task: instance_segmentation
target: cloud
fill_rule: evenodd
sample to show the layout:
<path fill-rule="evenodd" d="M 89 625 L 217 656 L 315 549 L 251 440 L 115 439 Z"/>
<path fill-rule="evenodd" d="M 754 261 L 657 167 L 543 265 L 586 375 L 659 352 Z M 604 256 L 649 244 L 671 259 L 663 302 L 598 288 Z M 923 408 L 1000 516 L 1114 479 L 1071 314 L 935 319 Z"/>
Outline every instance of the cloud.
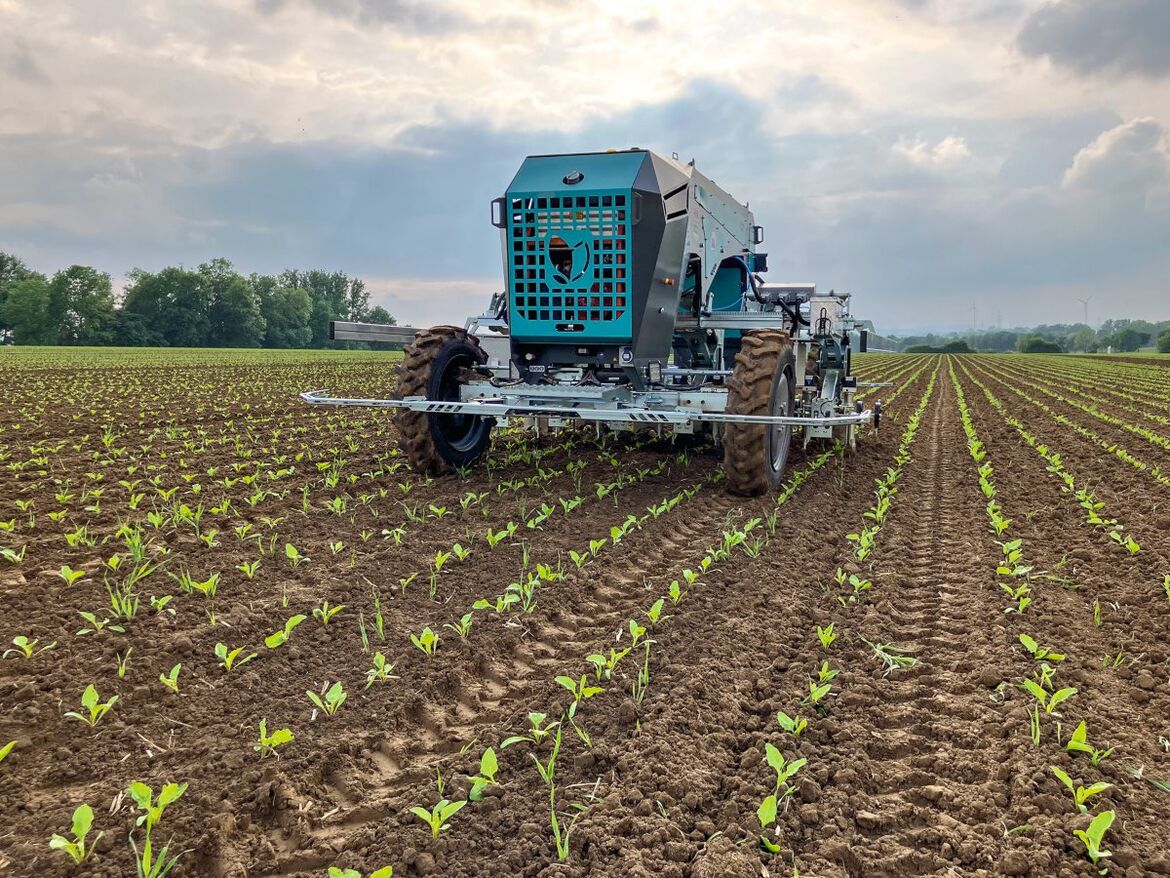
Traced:
<path fill-rule="evenodd" d="M 1104 132 L 1079 152 L 1062 178 L 1062 187 L 1072 192 L 1098 194 L 1117 204 L 1135 205 L 1153 216 L 1161 215 L 1170 218 L 1170 131 L 1154 118 L 1141 118 L 1123 124 Z"/>
<path fill-rule="evenodd" d="M 330 17 L 347 21 L 360 26 L 388 26 L 418 33 L 436 35 L 470 28 L 471 22 L 468 18 L 455 14 L 437 0 L 256 0 L 256 8 L 265 13 L 275 13 L 296 2 L 306 3 L 316 10 Z"/>
<path fill-rule="evenodd" d="M 961 137 L 947 136 L 932 146 L 926 141 L 917 137 L 912 140 L 904 137 L 899 139 L 891 149 L 895 157 L 914 167 L 924 169 L 948 169 L 958 167 L 967 163 L 973 158 L 965 140 Z"/>
<path fill-rule="evenodd" d="M 0 73 L 6 74 L 22 83 L 39 86 L 48 84 L 50 79 L 35 56 L 26 40 L 18 34 L 9 34 L 0 38 Z"/>
<path fill-rule="evenodd" d="M 1035 57 L 1046 56 L 1053 63 L 1082 75 L 1102 72 L 1112 74 L 1138 74 L 1149 77 L 1170 76 L 1170 4 L 1164 0 L 1064 0 L 1048 3 L 1035 11 L 1026 21 L 1016 41 L 1023 54 Z"/>
<path fill-rule="evenodd" d="M 857 290 L 857 310 L 891 325 L 949 322 L 977 297 L 981 310 L 1001 306 L 1021 319 L 1045 319 L 1084 284 L 1121 283 L 1143 308 L 1163 309 L 1164 289 L 1152 281 L 1170 260 L 1170 192 L 1160 184 L 1170 81 L 1106 76 L 1079 78 L 1020 57 L 1015 37 L 1044 0 L 849 0 L 817 5 L 745 0 L 730 18 L 715 0 L 648 0 L 640 4 L 595 0 L 574 11 L 571 29 L 558 0 L 517 0 L 503 8 L 470 0 L 146 0 L 139 15 L 110 0 L 79 4 L 0 2 L 0 36 L 0 50 L 0 249 L 14 250 L 45 271 L 79 260 L 121 277 L 131 266 L 193 265 L 222 254 L 248 272 L 318 264 L 366 277 L 376 296 L 404 321 L 457 320 L 478 309 L 501 282 L 499 235 L 488 223 L 487 203 L 505 188 L 525 154 L 642 146 L 682 154 L 753 210 L 765 229 L 775 277 Z M 1059 15 L 1067 17 L 1084 4 L 1066 0 Z M 742 21 L 752 21 L 752 41 L 744 43 Z"/>
<path fill-rule="evenodd" d="M 1170 183 L 1170 132 L 1158 121 L 1152 118 L 1141 118 L 1124 123 L 1102 133 L 1078 153 L 1063 178 L 1062 185 L 1069 189 L 1092 189 L 1102 191 L 1146 191 L 1157 186 Z"/>

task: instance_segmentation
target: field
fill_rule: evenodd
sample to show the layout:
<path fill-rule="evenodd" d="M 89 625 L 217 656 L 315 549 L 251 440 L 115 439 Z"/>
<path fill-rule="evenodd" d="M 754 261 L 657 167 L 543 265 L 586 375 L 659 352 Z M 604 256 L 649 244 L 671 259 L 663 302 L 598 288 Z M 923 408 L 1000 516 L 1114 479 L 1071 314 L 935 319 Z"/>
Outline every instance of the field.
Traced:
<path fill-rule="evenodd" d="M 319 388 L 365 395 L 390 394 L 397 379 L 389 355 L 345 353 L 0 349 L 8 401 L 0 421 L 0 641 L 10 649 L 0 666 L 0 773 L 0 876 L 130 876 L 147 837 L 181 855 L 172 876 L 366 876 L 391 865 L 395 876 L 739 876 L 1170 875 L 1170 362 L 1153 358 L 864 355 L 858 377 L 881 383 L 887 418 L 849 454 L 824 446 L 793 453 L 789 486 L 778 496 L 742 501 L 722 491 L 717 454 L 701 442 L 580 432 L 536 439 L 513 429 L 498 432 L 488 464 L 464 475 L 425 480 L 403 464 L 387 413 L 301 406 L 295 392 Z M 94 810 L 84 864 L 49 843 L 84 802 Z M 139 825 L 134 782 L 183 794 Z M 443 798 L 448 815 L 423 820 Z"/>

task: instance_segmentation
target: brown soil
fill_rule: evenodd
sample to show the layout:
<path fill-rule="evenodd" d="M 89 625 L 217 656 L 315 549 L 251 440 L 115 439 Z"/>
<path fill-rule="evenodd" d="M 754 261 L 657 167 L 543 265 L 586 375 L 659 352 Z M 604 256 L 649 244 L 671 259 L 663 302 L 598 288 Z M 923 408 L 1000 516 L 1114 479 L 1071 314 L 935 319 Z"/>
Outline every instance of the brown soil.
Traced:
<path fill-rule="evenodd" d="M 1170 760 L 1157 739 L 1170 735 L 1166 599 L 1160 577 L 1170 566 L 1169 521 L 1141 474 L 998 386 L 988 360 L 952 357 L 1012 529 L 1035 568 L 1034 603 L 1019 617 L 995 581 L 999 556 L 944 359 L 862 358 L 865 380 L 899 379 L 888 421 L 845 458 L 793 451 L 790 473 L 821 463 L 786 503 L 731 497 L 713 480 L 720 454 L 702 443 L 575 434 L 537 441 L 506 433 L 493 442 L 491 470 L 427 481 L 401 466 L 385 413 L 300 407 L 293 393 L 310 386 L 383 394 L 393 387 L 392 369 L 341 358 L 293 364 L 217 363 L 208 369 L 25 369 L 14 382 L 14 404 L 0 441 L 10 477 L 0 484 L 0 506 L 13 522 L 0 545 L 27 552 L 19 565 L 0 560 L 3 643 L 22 633 L 59 646 L 35 657 L 0 660 L 0 744 L 18 742 L 0 770 L 0 874 L 131 875 L 132 805 L 118 794 L 132 781 L 189 783 L 187 793 L 167 811 L 158 834 L 184 852 L 173 876 L 321 877 L 332 864 L 369 872 L 392 863 L 396 876 L 672 876 L 694 878 L 800 874 L 805 876 L 1096 875 L 1070 830 L 1086 823 L 1049 767 L 1113 785 L 1090 803 L 1118 814 L 1107 840 L 1114 875 L 1170 874 L 1170 795 L 1150 782 L 1170 778 Z M 572 697 L 556 676 L 595 678 L 584 656 L 629 646 L 629 620 L 640 620 L 652 642 L 645 698 L 631 697 L 640 645 L 574 714 L 591 747 L 566 720 L 556 771 L 556 812 L 562 822 L 581 810 L 561 863 L 550 830 L 548 789 L 532 762 L 549 758 L 551 743 L 499 745 L 526 730 L 530 711 L 563 718 Z M 101 562 L 125 548 L 118 528 L 129 519 L 169 552 L 140 588 L 143 606 L 122 633 L 77 634 L 84 610 L 109 616 Z M 987 401 L 971 375 L 987 385 L 1093 489 L 1144 548 L 1132 557 L 1091 526 L 1036 453 Z M 936 380 L 873 555 L 857 564 L 850 543 L 932 374 Z M 1055 679 L 1078 692 L 1043 722 L 1039 748 L 1028 739 L 1028 695 L 1014 685 L 1038 668 L 1018 643 L 1021 632 L 1065 654 Z M 498 782 L 454 816 L 437 841 L 408 808 L 437 802 L 436 772 L 445 780 L 447 799 L 463 800 L 487 745 L 499 754 Z M 531 612 L 478 610 L 466 640 L 445 626 L 522 579 L 524 559 L 565 573 L 537 589 Z M 756 808 L 775 786 L 764 745 L 807 760 L 778 811 L 775 855 L 760 850 Z M 83 868 L 47 846 L 81 801 L 93 805 L 103 838 Z M 738 547 L 687 588 L 683 574 L 735 529 L 775 511 L 775 534 L 750 552 Z M 67 717 L 88 682 L 120 700 L 94 730 Z M 205 545 L 190 527 L 146 522 L 179 502 L 203 508 L 216 545 Z M 1094 745 L 1116 749 L 1098 768 L 1060 746 L 1082 718 Z M 320 715 L 304 695 L 340 679 L 349 697 L 334 717 Z M 296 738 L 266 760 L 252 749 L 261 717 Z M 802 702 L 823 661 L 838 671 L 822 711 Z M 838 602 L 837 567 L 873 581 L 854 605 Z M 898 646 L 918 662 L 886 674 L 868 642 Z M 183 590 L 174 577 L 222 574 L 214 602 Z M 212 652 L 219 641 L 259 656 L 227 675 Z M 267 650 L 262 642 L 294 612 L 309 615 L 283 647 Z M 652 625 L 645 613 L 676 579 L 687 593 Z M 433 557 L 456 542 L 473 549 L 466 561 L 449 558 L 428 595 Z M 374 650 L 394 663 L 393 679 L 363 689 Z M 409 643 L 427 625 L 442 637 L 430 658 Z M 777 726 L 778 709 L 810 721 L 800 738 Z M 345 608 L 325 627 L 309 613 L 326 599 Z M 483 536 L 513 521 L 519 532 L 492 550 Z M 568 557 L 604 537 L 608 541 L 581 570 Z M 72 547 L 64 537 L 84 523 L 96 545 Z M 171 594 L 175 615 L 151 611 L 149 595 Z M 523 524 L 546 501 L 557 509 L 538 529 Z M 644 519 L 613 546 L 611 530 L 632 515 Z M 247 523 L 261 536 L 267 555 L 233 529 Z M 178 695 L 157 677 L 182 663 Z M 56 572 L 64 563 L 88 575 L 68 586 Z M 374 594 L 380 598 L 386 642 L 374 632 Z M 825 649 L 816 633 L 831 621 L 839 637 Z M 288 542 L 310 560 L 294 568 L 283 553 Z M 115 675 L 116 656 L 132 647 L 124 680 Z M 670 510 L 647 510 L 691 488 Z M 585 460 L 579 491 L 568 464 Z M 260 558 L 253 580 L 236 566 Z M 258 486 L 274 493 L 249 505 Z M 488 495 L 460 508 L 469 491 Z M 585 498 L 569 513 L 558 501 Z"/>

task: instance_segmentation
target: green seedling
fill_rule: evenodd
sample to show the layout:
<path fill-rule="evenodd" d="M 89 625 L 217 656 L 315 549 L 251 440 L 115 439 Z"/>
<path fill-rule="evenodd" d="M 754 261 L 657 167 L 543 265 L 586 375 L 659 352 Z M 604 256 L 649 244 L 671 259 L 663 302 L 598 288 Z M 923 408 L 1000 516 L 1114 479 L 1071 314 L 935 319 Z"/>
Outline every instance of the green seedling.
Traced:
<path fill-rule="evenodd" d="M 320 694 L 306 689 L 306 695 L 315 706 L 331 717 L 335 715 L 348 697 L 340 681 L 336 681 Z"/>
<path fill-rule="evenodd" d="M 596 680 L 611 680 L 613 672 L 620 661 L 631 652 L 630 647 L 619 651 L 611 647 L 608 657 L 598 653 L 588 655 L 585 659 L 593 665 Z"/>
<path fill-rule="evenodd" d="M 71 586 L 87 575 L 85 570 L 74 570 L 68 565 L 63 565 L 56 574 L 69 586 Z"/>
<path fill-rule="evenodd" d="M 494 610 L 497 614 L 501 614 L 507 610 L 511 606 L 520 602 L 520 596 L 512 591 L 506 591 L 504 594 L 498 595 L 494 601 L 483 598 L 476 600 L 473 605 L 473 610 L 488 609 Z"/>
<path fill-rule="evenodd" d="M 353 869 L 344 869 L 334 866 L 330 866 L 328 872 L 328 878 L 362 878 L 362 874 L 358 871 Z M 393 874 L 393 866 L 387 866 L 370 873 L 366 878 L 392 878 Z"/>
<path fill-rule="evenodd" d="M 664 621 L 670 618 L 669 616 L 663 616 L 662 613 L 665 602 L 665 598 L 660 598 L 645 612 L 652 626 L 657 625 L 660 621 Z"/>
<path fill-rule="evenodd" d="M 87 844 L 86 839 L 93 824 L 93 810 L 88 804 L 83 804 L 74 809 L 70 832 L 72 836 L 72 840 L 56 833 L 50 838 L 49 847 L 53 850 L 62 850 L 77 864 L 83 863 L 92 855 L 93 851 Z M 95 846 L 104 833 L 99 832 L 93 842 Z"/>
<path fill-rule="evenodd" d="M 1098 782 L 1085 787 L 1075 783 L 1067 773 L 1057 766 L 1051 766 L 1052 772 L 1069 790 L 1080 813 L 1087 813 L 1088 809 L 1087 801 L 1092 797 L 1110 788 L 1113 785 L 1102 782 Z"/>
<path fill-rule="evenodd" d="M 1112 754 L 1114 748 L 1104 749 L 1098 749 L 1087 743 L 1087 722 L 1082 719 L 1065 746 L 1066 751 L 1073 752 L 1081 752 L 1089 754 L 1092 765 L 1096 767 L 1106 758 Z"/>
<path fill-rule="evenodd" d="M 1058 705 L 1077 693 L 1077 689 L 1073 687 L 1066 687 L 1049 694 L 1045 688 L 1031 679 L 1023 679 L 1021 686 L 1039 702 L 1039 706 L 1044 707 L 1046 713 L 1052 714 Z"/>
<path fill-rule="evenodd" d="M 137 878 L 163 878 L 174 868 L 183 852 L 175 855 L 168 860 L 170 845 L 169 841 L 156 856 L 153 850 L 152 835 L 166 809 L 183 795 L 187 788 L 187 784 L 166 783 L 161 789 L 156 803 L 150 787 L 141 782 L 134 782 L 127 788 L 127 793 L 143 813 L 136 819 L 136 826 L 145 827 L 143 846 L 140 852 L 133 834 L 130 839 L 136 862 Z"/>
<path fill-rule="evenodd" d="M 89 625 L 80 629 L 75 633 L 79 636 L 91 634 L 98 634 L 107 630 L 113 632 L 124 634 L 125 628 L 117 624 L 111 624 L 110 618 L 97 619 L 96 614 L 86 611 L 78 611 L 81 616 Z"/>
<path fill-rule="evenodd" d="M 81 698 L 81 705 L 87 713 L 81 713 L 73 711 L 66 712 L 64 716 L 79 720 L 94 728 L 98 723 L 119 700 L 119 696 L 115 695 L 108 702 L 102 703 L 95 685 L 91 683 L 85 689 Z"/>
<path fill-rule="evenodd" d="M 299 625 L 306 620 L 306 616 L 302 614 L 297 614 L 287 619 L 282 630 L 279 630 L 268 636 L 265 640 L 266 647 L 270 649 L 276 649 L 285 644 L 291 636 L 292 631 Z"/>
<path fill-rule="evenodd" d="M 294 740 L 293 734 L 288 728 L 274 730 L 270 736 L 268 732 L 266 718 L 261 718 L 259 725 L 259 733 L 257 741 L 253 746 L 254 750 L 259 753 L 262 759 L 276 754 L 276 749 Z"/>
<path fill-rule="evenodd" d="M 483 797 L 483 792 L 487 787 L 495 782 L 495 776 L 498 770 L 498 761 L 494 749 L 489 746 L 481 756 L 479 772 L 477 776 L 470 778 L 471 782 L 469 797 L 470 801 L 481 801 Z"/>
<path fill-rule="evenodd" d="M 177 694 L 180 692 L 178 679 L 181 668 L 181 664 L 175 664 L 167 674 L 160 674 L 158 679 L 168 688 Z"/>
<path fill-rule="evenodd" d="M 445 623 L 444 627 L 450 629 L 462 639 L 467 639 L 473 624 L 473 613 L 470 612 L 463 615 L 459 621 L 455 623 Z"/>
<path fill-rule="evenodd" d="M 672 603 L 677 606 L 681 601 L 684 595 L 678 580 L 673 580 L 670 584 L 668 592 L 668 595 Z"/>
<path fill-rule="evenodd" d="M 37 649 L 39 639 L 30 639 L 23 635 L 18 635 L 11 640 L 14 646 L 4 651 L 2 658 L 7 659 L 11 654 L 28 659 L 52 649 L 58 645 L 55 641 Z"/>
<path fill-rule="evenodd" d="M 1140 545 L 1129 534 L 1123 534 L 1120 529 L 1115 529 L 1110 532 L 1110 536 L 1113 541 L 1127 550 L 1131 555 L 1136 554 L 1140 551 Z"/>
<path fill-rule="evenodd" d="M 244 651 L 246 647 L 238 647 L 234 649 L 230 649 L 223 643 L 216 643 L 214 649 L 214 654 L 220 661 L 220 666 L 230 673 L 234 667 L 241 666 L 249 662 L 258 657 L 257 653 L 253 652 L 242 658 L 239 657 Z"/>
<path fill-rule="evenodd" d="M 791 717 L 783 711 L 778 711 L 777 718 L 779 726 L 786 732 L 798 737 L 807 729 L 807 720 L 802 717 Z"/>
<path fill-rule="evenodd" d="M 550 824 L 559 863 L 568 859 L 571 851 L 571 835 L 577 819 L 587 810 L 587 806 L 581 803 L 574 803 L 569 806 L 575 813 L 570 818 L 562 820 L 558 815 L 556 809 L 555 787 L 550 785 Z"/>
<path fill-rule="evenodd" d="M 780 750 L 770 743 L 765 743 L 766 760 L 776 773 L 776 781 L 774 793 L 781 798 L 786 798 L 795 791 L 789 782 L 807 763 L 807 758 L 800 758 L 790 761 L 786 761 Z"/>
<path fill-rule="evenodd" d="M 769 828 L 775 824 L 778 807 L 777 797 L 774 793 L 768 795 L 760 804 L 757 810 L 757 818 L 760 824 L 761 832 L 759 839 L 760 847 L 769 853 L 774 854 L 780 853 L 781 845 L 768 837 L 767 832 Z"/>
<path fill-rule="evenodd" d="M 1074 834 L 1085 846 L 1087 855 L 1092 863 L 1097 866 L 1101 860 L 1112 856 L 1111 852 L 1102 848 L 1103 841 L 1105 834 L 1111 826 L 1115 818 L 1115 812 L 1107 809 L 1094 817 L 1087 830 L 1073 829 Z M 1101 874 L 1106 870 L 1102 869 Z"/>
<path fill-rule="evenodd" d="M 829 664 L 828 660 L 824 660 L 818 670 L 818 682 L 823 684 L 828 683 L 835 679 L 841 672 L 837 669 L 833 669 Z"/>
<path fill-rule="evenodd" d="M 538 746 L 555 731 L 560 727 L 560 721 L 551 721 L 546 723 L 547 715 L 539 712 L 530 712 L 527 716 L 530 726 L 528 734 L 507 737 L 501 744 L 501 749 L 505 749 L 510 746 L 522 742 L 527 742 Z"/>
<path fill-rule="evenodd" d="M 248 580 L 252 580 L 261 564 L 261 559 L 256 559 L 250 562 L 243 562 L 237 565 L 237 569 L 243 573 Z"/>
<path fill-rule="evenodd" d="M 828 649 L 837 638 L 834 623 L 831 623 L 825 627 L 817 626 L 817 636 L 823 648 Z"/>
<path fill-rule="evenodd" d="M 560 748 L 562 743 L 562 730 L 558 722 L 553 741 L 553 745 L 547 760 L 543 763 L 533 752 L 528 754 L 533 761 L 543 782 L 555 793 L 554 786 L 555 770 Z"/>
<path fill-rule="evenodd" d="M 116 653 L 116 672 L 119 679 L 124 679 L 127 671 L 127 664 L 129 657 L 133 651 L 133 647 L 129 647 L 125 653 Z"/>
<path fill-rule="evenodd" d="M 894 670 L 911 667 L 917 663 L 918 659 L 908 654 L 902 649 L 891 644 L 875 644 L 861 637 L 861 639 L 870 647 L 885 666 L 884 676 L 889 676 Z"/>
<path fill-rule="evenodd" d="M 802 704 L 812 704 L 820 710 L 823 710 L 820 704 L 830 693 L 831 689 L 831 684 L 819 684 L 810 678 L 809 681 L 809 694 L 802 700 Z"/>
<path fill-rule="evenodd" d="M 433 656 L 439 645 L 439 636 L 428 626 L 423 629 L 418 635 L 411 634 L 410 639 L 413 645 L 428 656 Z"/>
<path fill-rule="evenodd" d="M 555 681 L 573 695 L 573 704 L 577 705 L 582 701 L 601 693 L 604 690 L 600 687 L 587 685 L 587 675 L 582 675 L 579 681 L 564 675 L 556 676 Z"/>
<path fill-rule="evenodd" d="M 4 761 L 15 747 L 17 741 L 13 740 L 0 747 L 0 764 Z"/>
<path fill-rule="evenodd" d="M 1034 639 L 1028 635 L 1024 634 L 1019 634 L 1019 641 L 1030 654 L 1038 661 L 1048 661 L 1059 662 L 1065 659 L 1065 655 L 1054 652 L 1048 647 L 1040 647 Z"/>
<path fill-rule="evenodd" d="M 466 800 L 451 802 L 446 799 L 441 799 L 430 811 L 418 806 L 414 806 L 409 809 L 411 813 L 428 825 L 431 830 L 433 839 L 437 839 L 442 830 L 449 828 L 448 821 L 467 804 Z"/>
<path fill-rule="evenodd" d="M 367 670 L 365 689 L 369 689 L 375 682 L 384 683 L 395 678 L 391 676 L 395 666 L 394 663 L 388 663 L 382 652 L 376 652 L 372 659 L 373 667 Z"/>
<path fill-rule="evenodd" d="M 327 627 L 329 623 L 346 605 L 340 605 L 332 606 L 326 599 L 319 608 L 314 608 L 312 612 L 314 617 L 320 622 L 323 627 Z"/>
<path fill-rule="evenodd" d="M 301 555 L 298 549 L 290 543 L 285 543 L 285 555 L 295 569 L 304 563 L 310 560 L 307 556 Z"/>

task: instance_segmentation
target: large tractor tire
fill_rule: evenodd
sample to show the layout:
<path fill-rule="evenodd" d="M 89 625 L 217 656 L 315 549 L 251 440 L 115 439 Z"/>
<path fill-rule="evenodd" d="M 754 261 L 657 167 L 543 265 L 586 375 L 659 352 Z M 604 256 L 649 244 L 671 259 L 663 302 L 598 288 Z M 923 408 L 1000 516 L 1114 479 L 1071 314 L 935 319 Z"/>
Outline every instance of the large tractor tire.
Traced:
<path fill-rule="evenodd" d="M 744 334 L 740 352 L 736 355 L 728 387 L 727 413 L 779 416 L 794 414 L 796 388 L 795 357 L 790 336 L 781 330 L 759 330 Z M 765 425 L 728 423 L 724 435 L 724 467 L 729 490 L 736 495 L 755 496 L 779 488 L 787 461 L 792 432 L 792 427 L 770 427 Z"/>
<path fill-rule="evenodd" d="M 405 348 L 397 394 L 398 398 L 420 396 L 436 401 L 459 401 L 459 385 L 466 382 L 468 372 L 487 362 L 487 355 L 475 338 L 463 329 L 452 326 L 438 326 L 418 332 L 412 343 Z M 400 410 L 395 418 L 402 448 L 411 463 L 421 474 L 440 474 L 472 464 L 486 452 L 489 446 L 494 419 L 481 416 L 457 414 L 439 414 Z"/>

